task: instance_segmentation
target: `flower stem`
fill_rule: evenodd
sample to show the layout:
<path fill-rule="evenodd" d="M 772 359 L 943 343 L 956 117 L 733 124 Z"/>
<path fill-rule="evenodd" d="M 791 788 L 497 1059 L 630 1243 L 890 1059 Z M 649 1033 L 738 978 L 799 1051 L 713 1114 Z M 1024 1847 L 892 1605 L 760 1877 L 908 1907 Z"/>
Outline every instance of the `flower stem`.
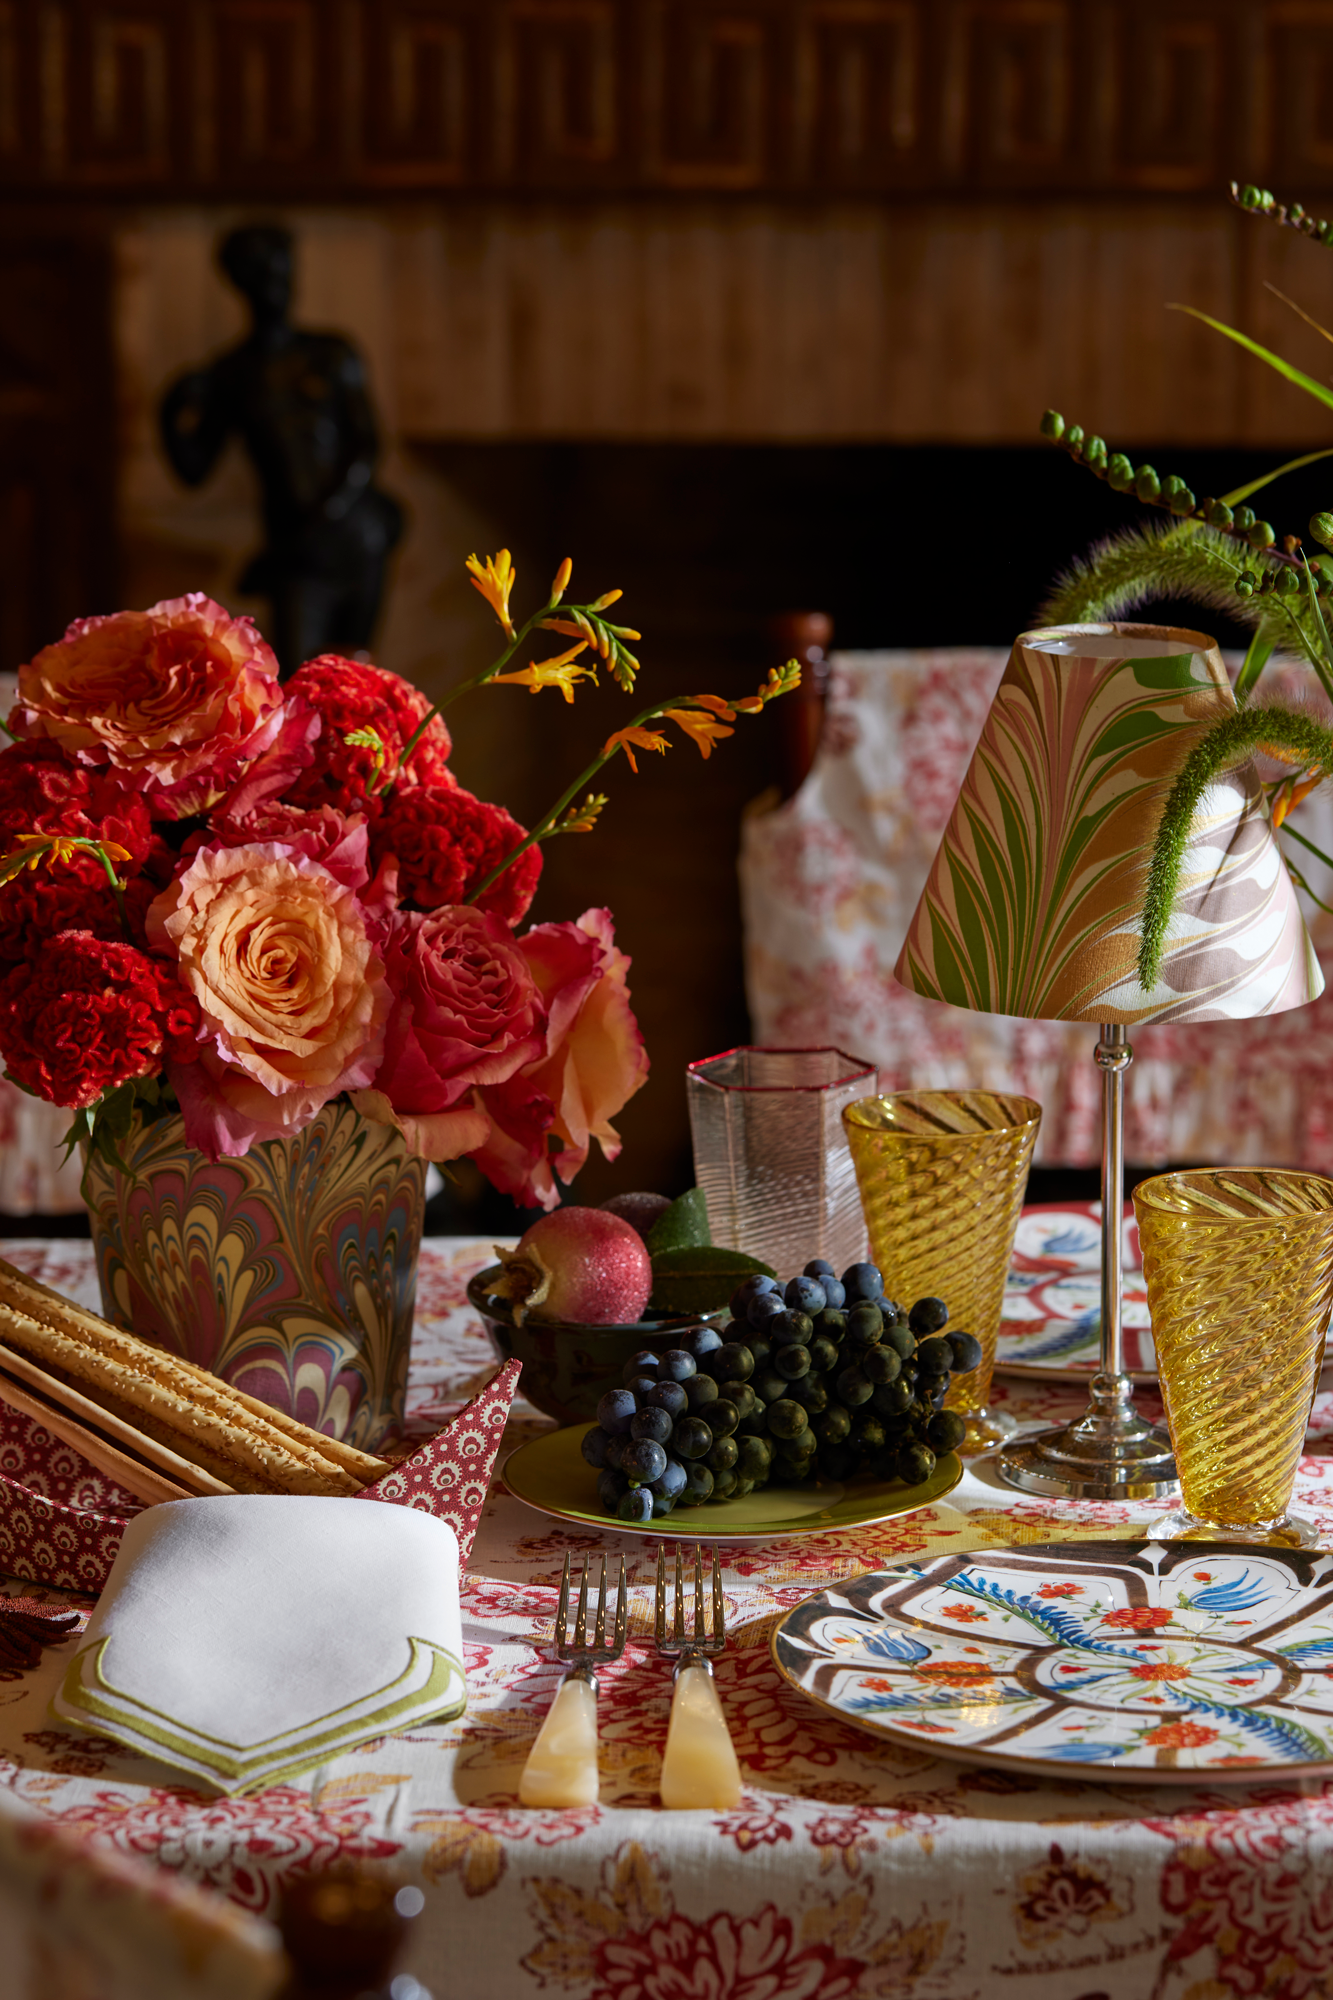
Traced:
<path fill-rule="evenodd" d="M 487 874 L 467 899 L 472 904 L 528 849 L 543 840 L 554 830 L 556 823 L 577 795 L 616 754 L 625 748 L 624 743 L 613 740 L 609 748 L 604 747 L 563 793 L 536 827 Z M 678 695 L 641 710 L 617 735 L 622 735 L 664 715 L 668 709 L 695 706 L 695 697 Z"/>
<path fill-rule="evenodd" d="M 559 600 L 552 598 L 517 629 L 511 641 L 495 660 L 483 671 L 461 682 L 427 712 L 404 746 L 399 759 L 399 770 L 405 765 L 432 721 L 462 695 L 488 683 L 500 672 L 541 621 L 552 613 Z"/>

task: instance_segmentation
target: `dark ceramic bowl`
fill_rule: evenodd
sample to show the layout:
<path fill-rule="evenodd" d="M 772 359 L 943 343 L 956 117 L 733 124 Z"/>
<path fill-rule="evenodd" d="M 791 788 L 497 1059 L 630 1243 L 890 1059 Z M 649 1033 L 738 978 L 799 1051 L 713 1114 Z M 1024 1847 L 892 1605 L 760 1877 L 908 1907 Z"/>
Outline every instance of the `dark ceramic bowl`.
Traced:
<path fill-rule="evenodd" d="M 522 1363 L 521 1394 L 536 1408 L 566 1424 L 593 1421 L 600 1398 L 609 1388 L 621 1387 L 624 1365 L 638 1352 L 647 1348 L 660 1353 L 677 1346 L 688 1329 L 727 1318 L 725 1310 L 715 1314 L 646 1318 L 630 1324 L 606 1326 L 528 1320 L 522 1327 L 514 1324 L 508 1303 L 487 1293 L 485 1287 L 501 1270 L 496 1264 L 479 1273 L 467 1286 L 468 1298 L 485 1323 L 491 1342 L 503 1362 L 515 1357 Z"/>

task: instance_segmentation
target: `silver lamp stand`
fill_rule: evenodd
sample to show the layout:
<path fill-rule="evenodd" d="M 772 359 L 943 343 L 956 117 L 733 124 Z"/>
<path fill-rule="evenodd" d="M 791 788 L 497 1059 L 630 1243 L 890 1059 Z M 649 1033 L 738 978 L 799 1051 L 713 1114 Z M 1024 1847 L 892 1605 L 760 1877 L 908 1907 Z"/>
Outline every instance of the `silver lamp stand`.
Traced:
<path fill-rule="evenodd" d="M 1180 1491 L 1169 1437 L 1133 1411 L 1133 1385 L 1124 1370 L 1122 1332 L 1123 1076 L 1133 1058 L 1123 1025 L 1103 1025 L 1094 1056 L 1103 1071 L 1102 1228 L 1100 1368 L 1092 1383 L 1088 1411 L 1074 1424 L 1006 1445 L 998 1457 L 998 1473 L 1007 1484 L 1030 1493 L 1096 1500 L 1166 1499 Z"/>

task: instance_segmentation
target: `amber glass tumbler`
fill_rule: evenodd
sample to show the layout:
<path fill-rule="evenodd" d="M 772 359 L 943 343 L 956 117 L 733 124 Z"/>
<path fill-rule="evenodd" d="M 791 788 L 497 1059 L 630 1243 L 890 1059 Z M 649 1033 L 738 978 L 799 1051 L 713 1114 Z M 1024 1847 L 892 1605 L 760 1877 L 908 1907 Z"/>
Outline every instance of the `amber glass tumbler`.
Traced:
<path fill-rule="evenodd" d="M 949 1328 L 974 1333 L 984 1353 L 977 1370 L 953 1378 L 946 1404 L 967 1420 L 962 1454 L 984 1452 L 1014 1430 L 1013 1422 L 987 1411 L 1006 1279 L 1041 1117 L 1041 1107 L 1031 1099 L 982 1091 L 905 1091 L 861 1100 L 843 1113 L 874 1258 L 889 1295 L 906 1309 L 922 1296 L 939 1296 L 949 1308 Z"/>
<path fill-rule="evenodd" d="M 1313 1527 L 1287 1511 L 1322 1362 L 1333 1295 L 1333 1181 L 1295 1170 L 1199 1170 L 1162 1174 L 1139 1184 L 1133 1194 L 1162 1393 L 1185 1505 L 1152 1526 L 1152 1537 L 1199 1535 L 1305 1545 L 1314 1539 Z"/>

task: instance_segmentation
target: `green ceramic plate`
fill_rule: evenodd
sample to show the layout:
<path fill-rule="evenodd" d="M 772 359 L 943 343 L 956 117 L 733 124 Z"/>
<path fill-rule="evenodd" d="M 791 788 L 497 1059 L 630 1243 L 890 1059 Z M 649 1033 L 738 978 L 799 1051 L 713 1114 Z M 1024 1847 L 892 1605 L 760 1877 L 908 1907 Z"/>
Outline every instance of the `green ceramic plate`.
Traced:
<path fill-rule="evenodd" d="M 557 1519 L 633 1535 L 688 1541 L 739 1541 L 814 1534 L 871 1525 L 921 1509 L 948 1494 L 961 1481 L 963 1467 L 955 1453 L 940 1458 L 930 1479 L 910 1489 L 897 1481 L 811 1487 L 766 1487 L 737 1500 L 678 1510 L 670 1516 L 641 1525 L 616 1521 L 601 1511 L 596 1500 L 596 1475 L 581 1456 L 581 1439 L 592 1426 L 585 1423 L 547 1433 L 514 1450 L 503 1467 L 502 1482 L 521 1502 Z"/>

